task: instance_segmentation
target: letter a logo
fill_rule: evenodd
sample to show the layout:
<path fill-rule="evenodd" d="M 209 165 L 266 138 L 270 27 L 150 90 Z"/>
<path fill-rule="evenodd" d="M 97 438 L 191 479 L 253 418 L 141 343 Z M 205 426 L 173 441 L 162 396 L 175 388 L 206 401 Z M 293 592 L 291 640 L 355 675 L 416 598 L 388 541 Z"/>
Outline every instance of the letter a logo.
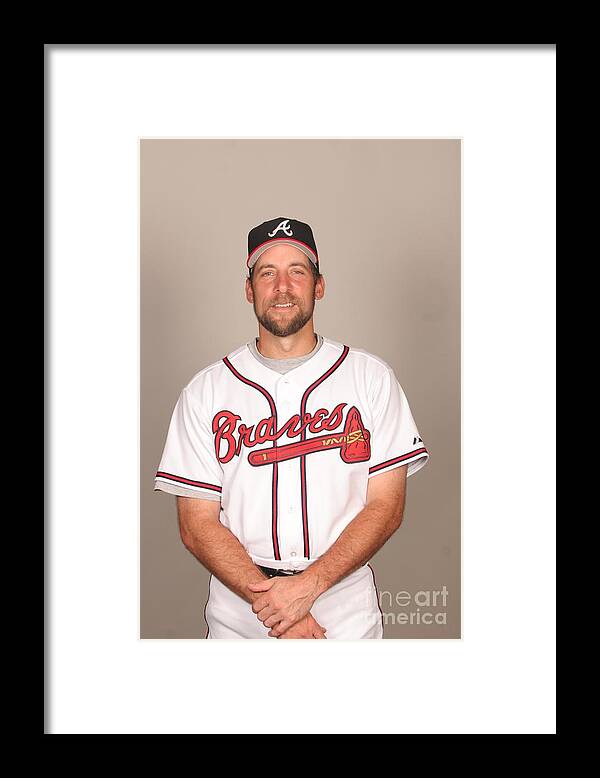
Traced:
<path fill-rule="evenodd" d="M 274 237 L 276 233 L 280 230 L 284 232 L 288 236 L 292 236 L 293 233 L 289 225 L 289 218 L 283 221 L 275 228 L 273 232 L 268 233 L 268 237 Z"/>

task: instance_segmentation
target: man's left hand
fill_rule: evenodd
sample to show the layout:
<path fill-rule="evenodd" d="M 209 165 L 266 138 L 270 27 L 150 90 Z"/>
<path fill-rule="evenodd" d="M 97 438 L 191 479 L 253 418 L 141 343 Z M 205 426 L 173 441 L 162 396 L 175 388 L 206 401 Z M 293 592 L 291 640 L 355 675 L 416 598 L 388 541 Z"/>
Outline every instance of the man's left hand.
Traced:
<path fill-rule="evenodd" d="M 249 589 L 254 593 L 263 592 L 253 603 L 252 608 L 258 618 L 267 627 L 271 628 L 269 636 L 278 637 L 308 613 L 317 597 L 317 587 L 311 576 L 304 573 L 296 575 L 274 577 L 248 585 Z"/>

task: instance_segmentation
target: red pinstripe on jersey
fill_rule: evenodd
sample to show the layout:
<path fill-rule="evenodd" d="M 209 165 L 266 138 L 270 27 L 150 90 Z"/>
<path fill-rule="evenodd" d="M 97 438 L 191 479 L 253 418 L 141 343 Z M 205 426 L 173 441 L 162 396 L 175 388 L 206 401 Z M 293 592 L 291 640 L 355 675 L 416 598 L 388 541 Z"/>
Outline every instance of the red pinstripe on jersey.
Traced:
<path fill-rule="evenodd" d="M 278 539 L 278 465 L 274 462 L 272 476 L 272 514 L 271 525 L 273 550 L 275 560 L 281 560 Z M 268 401 L 272 415 L 274 419 L 275 429 L 277 426 L 277 412 L 274 400 L 268 391 L 257 383 L 248 379 L 236 370 L 227 357 L 223 357 L 223 362 L 237 379 L 261 392 Z M 273 441 L 273 447 L 277 447 L 277 442 Z"/>
<path fill-rule="evenodd" d="M 421 455 L 427 452 L 427 448 L 423 447 L 394 458 L 393 458 L 380 463 L 369 468 L 369 475 L 389 466 Z"/>
<path fill-rule="evenodd" d="M 219 493 L 223 492 L 220 486 L 204 482 L 194 480 L 161 471 L 156 472 L 156 478 L 164 478 L 175 482 L 211 490 Z"/>
<path fill-rule="evenodd" d="M 304 549 L 304 557 L 310 559 L 310 546 L 308 522 L 307 497 L 306 464 L 306 455 L 301 455 L 300 460 L 301 494 L 302 500 L 302 514 Z M 346 358 L 349 352 L 349 347 L 345 345 L 341 355 L 331 367 L 319 378 L 306 389 L 302 397 L 300 409 L 300 418 L 303 419 L 306 411 L 307 401 L 310 393 L 334 373 Z M 306 428 L 301 432 L 301 440 L 306 440 Z"/>

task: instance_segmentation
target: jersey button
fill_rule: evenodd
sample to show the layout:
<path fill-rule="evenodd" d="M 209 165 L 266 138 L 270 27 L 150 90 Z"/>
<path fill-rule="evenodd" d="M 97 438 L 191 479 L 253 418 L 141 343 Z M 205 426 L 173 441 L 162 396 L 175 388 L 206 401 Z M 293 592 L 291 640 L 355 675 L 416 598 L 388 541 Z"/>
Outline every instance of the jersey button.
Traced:
<path fill-rule="evenodd" d="M 297 555 L 295 551 L 292 551 L 291 553 L 291 557 L 295 557 Z"/>

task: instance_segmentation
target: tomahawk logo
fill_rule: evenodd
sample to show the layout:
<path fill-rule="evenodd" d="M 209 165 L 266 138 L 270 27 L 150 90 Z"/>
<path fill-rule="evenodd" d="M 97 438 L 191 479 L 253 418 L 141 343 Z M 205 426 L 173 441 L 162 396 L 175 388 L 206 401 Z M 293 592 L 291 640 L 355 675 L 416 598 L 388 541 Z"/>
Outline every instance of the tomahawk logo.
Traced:
<path fill-rule="evenodd" d="M 268 233 L 268 237 L 274 237 L 279 230 L 283 231 L 286 235 L 292 237 L 293 233 L 289 225 L 289 218 L 283 221 L 275 228 L 273 232 Z"/>

